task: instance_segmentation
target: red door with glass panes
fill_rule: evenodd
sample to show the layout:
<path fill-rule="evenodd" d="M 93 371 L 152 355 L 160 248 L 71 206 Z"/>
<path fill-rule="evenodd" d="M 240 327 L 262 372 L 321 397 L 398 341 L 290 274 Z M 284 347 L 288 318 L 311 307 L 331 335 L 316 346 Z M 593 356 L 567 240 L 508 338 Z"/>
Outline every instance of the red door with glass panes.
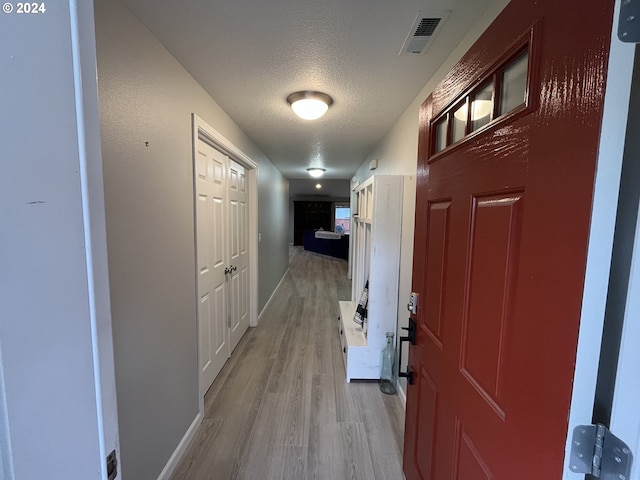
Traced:
<path fill-rule="evenodd" d="M 583 288 L 594 175 L 598 147 L 614 1 L 513 0 L 423 104 L 421 114 L 413 288 L 419 295 L 419 306 L 412 318 L 416 323 L 416 344 L 410 347 L 409 366 L 413 373 L 413 384 L 408 386 L 404 458 L 406 480 L 555 480 L 561 478 Z"/>

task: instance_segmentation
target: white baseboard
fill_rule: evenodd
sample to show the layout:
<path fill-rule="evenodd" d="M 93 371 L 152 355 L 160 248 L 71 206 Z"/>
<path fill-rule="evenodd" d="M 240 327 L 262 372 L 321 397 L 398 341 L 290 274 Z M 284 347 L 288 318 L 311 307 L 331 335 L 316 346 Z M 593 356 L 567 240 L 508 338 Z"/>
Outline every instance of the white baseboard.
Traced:
<path fill-rule="evenodd" d="M 397 386 L 397 391 L 402 403 L 406 413 L 406 394 L 405 389 L 398 381 Z"/>
<path fill-rule="evenodd" d="M 173 473 L 182 457 L 193 439 L 202 421 L 203 417 L 202 413 L 198 413 L 174 452 L 158 477 L 158 480 L 168 480 Z"/>
<path fill-rule="evenodd" d="M 283 276 L 274 290 L 258 316 L 258 323 L 259 323 L 263 315 L 267 309 L 275 295 L 278 290 L 283 282 L 286 276 L 289 272 L 289 268 L 288 267 Z"/>

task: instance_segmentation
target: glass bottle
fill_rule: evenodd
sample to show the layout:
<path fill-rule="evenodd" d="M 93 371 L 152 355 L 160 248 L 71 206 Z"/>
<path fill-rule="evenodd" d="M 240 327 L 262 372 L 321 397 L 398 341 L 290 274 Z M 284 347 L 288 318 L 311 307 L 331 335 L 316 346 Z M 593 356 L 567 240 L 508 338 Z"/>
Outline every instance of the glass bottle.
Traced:
<path fill-rule="evenodd" d="M 396 393 L 395 362 L 394 332 L 386 332 L 386 345 L 382 352 L 382 363 L 380 379 L 380 390 L 384 393 L 390 395 Z"/>

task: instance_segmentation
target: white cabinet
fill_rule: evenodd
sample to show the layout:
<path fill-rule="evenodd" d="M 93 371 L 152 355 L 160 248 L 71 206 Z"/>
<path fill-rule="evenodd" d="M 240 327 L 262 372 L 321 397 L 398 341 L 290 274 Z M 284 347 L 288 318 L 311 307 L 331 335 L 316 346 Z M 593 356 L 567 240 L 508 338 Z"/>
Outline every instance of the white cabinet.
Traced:
<path fill-rule="evenodd" d="M 397 320 L 402 208 L 402 193 L 404 176 L 379 175 L 370 178 L 355 188 L 352 203 L 352 220 L 351 224 L 352 246 L 352 301 L 340 301 L 340 316 L 338 322 L 345 364 L 347 383 L 354 379 L 378 379 L 380 375 L 381 353 L 386 344 L 385 332 L 395 332 Z M 367 280 L 369 280 L 368 329 L 366 336 L 361 327 L 353 321 L 355 310 Z"/>

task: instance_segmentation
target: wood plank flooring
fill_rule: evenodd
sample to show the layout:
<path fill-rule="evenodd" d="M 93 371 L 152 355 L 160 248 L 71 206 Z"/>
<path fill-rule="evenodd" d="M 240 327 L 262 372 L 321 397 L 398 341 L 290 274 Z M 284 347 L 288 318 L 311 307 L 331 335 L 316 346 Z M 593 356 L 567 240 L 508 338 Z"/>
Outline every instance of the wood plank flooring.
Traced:
<path fill-rule="evenodd" d="M 347 261 L 305 251 L 300 247 L 290 247 L 290 269 L 257 328 L 249 329 L 205 397 L 205 419 L 194 440 L 173 475 L 171 480 L 230 480 L 234 479 L 351 480 L 403 479 L 401 464 L 404 412 L 399 397 L 381 394 L 377 383 L 367 382 L 346 383 L 344 366 L 337 328 L 338 300 L 350 299 L 350 281 L 346 278 Z"/>

